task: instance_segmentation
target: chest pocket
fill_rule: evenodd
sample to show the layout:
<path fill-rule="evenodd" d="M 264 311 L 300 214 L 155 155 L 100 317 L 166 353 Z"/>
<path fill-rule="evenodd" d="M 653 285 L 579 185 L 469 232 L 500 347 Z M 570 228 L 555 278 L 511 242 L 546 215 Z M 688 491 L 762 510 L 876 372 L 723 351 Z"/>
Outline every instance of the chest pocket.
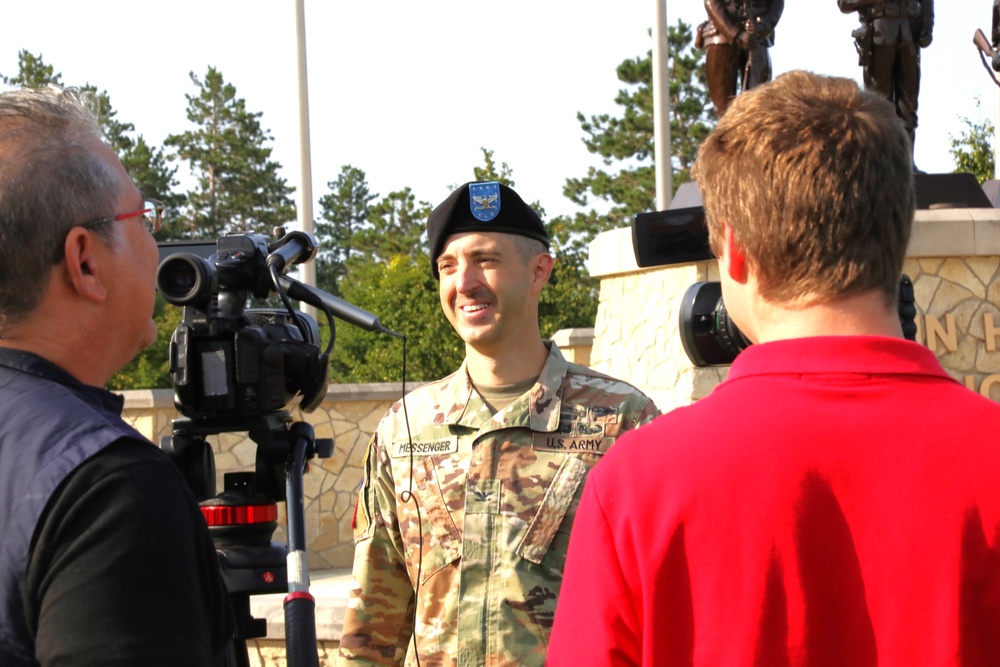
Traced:
<path fill-rule="evenodd" d="M 571 522 L 565 520 L 568 514 L 575 515 L 575 506 L 579 489 L 590 469 L 590 465 L 577 456 L 566 456 L 549 485 L 539 509 L 530 523 L 526 533 L 517 549 L 518 555 L 525 560 L 544 566 L 561 574 L 565 560 Z"/>

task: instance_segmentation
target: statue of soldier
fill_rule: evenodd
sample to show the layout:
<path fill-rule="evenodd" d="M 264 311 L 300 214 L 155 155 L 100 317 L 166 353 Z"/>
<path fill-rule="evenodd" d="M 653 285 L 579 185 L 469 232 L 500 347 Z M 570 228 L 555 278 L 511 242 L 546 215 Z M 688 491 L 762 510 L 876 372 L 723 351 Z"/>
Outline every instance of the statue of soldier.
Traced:
<path fill-rule="evenodd" d="M 1000 0 L 994 0 L 992 12 L 992 30 L 991 41 L 994 52 L 992 64 L 994 70 L 1000 71 Z"/>
<path fill-rule="evenodd" d="M 934 0 L 905 0 L 893 1 L 871 0 L 837 0 L 842 13 L 858 12 L 861 26 L 853 32 L 862 69 L 865 88 L 880 94 L 895 104 L 897 114 L 902 120 L 913 145 L 915 138 L 920 77 L 920 49 L 929 46 L 932 40 L 934 13 Z"/>
<path fill-rule="evenodd" d="M 704 0 L 709 19 L 698 26 L 695 45 L 706 50 L 706 64 L 707 86 L 718 116 L 722 116 L 731 101 L 737 94 L 737 83 L 741 92 L 770 81 L 772 76 L 771 62 L 768 50 L 774 43 L 774 30 L 783 10 L 785 0 Z"/>

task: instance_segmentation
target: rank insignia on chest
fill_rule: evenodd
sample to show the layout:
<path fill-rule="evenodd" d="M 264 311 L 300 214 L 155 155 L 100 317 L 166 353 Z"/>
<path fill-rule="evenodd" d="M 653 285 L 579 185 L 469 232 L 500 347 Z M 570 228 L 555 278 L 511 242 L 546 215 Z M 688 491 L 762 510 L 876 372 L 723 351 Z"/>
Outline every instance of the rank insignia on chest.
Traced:
<path fill-rule="evenodd" d="M 405 441 L 393 442 L 391 450 L 392 457 L 415 456 L 431 456 L 452 454 L 458 452 L 458 439 L 456 435 L 452 437 L 442 438 L 429 441 L 419 441 L 411 442 Z"/>

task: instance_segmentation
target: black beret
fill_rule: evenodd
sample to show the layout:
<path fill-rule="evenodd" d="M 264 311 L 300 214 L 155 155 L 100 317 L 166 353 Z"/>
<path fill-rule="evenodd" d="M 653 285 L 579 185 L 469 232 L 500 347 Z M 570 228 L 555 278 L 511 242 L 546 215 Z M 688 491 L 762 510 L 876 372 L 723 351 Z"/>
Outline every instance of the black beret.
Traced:
<path fill-rule="evenodd" d="M 498 232 L 521 235 L 540 241 L 548 248 L 549 240 L 542 221 L 534 210 L 524 202 L 514 190 L 499 182 L 471 182 L 460 186 L 432 211 L 428 219 L 427 228 L 432 272 L 435 278 L 439 278 L 436 260 L 442 251 L 447 239 L 451 234 L 470 231 Z"/>

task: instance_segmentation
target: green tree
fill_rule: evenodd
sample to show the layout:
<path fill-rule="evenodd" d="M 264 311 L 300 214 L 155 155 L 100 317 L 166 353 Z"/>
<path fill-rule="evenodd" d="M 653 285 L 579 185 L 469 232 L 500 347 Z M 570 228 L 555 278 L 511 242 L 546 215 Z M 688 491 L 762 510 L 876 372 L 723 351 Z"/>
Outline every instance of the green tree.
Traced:
<path fill-rule="evenodd" d="M 4 83 L 14 87 L 24 87 L 38 89 L 50 84 L 62 85 L 60 73 L 54 72 L 53 66 L 46 64 L 43 59 L 42 54 L 35 56 L 23 48 L 18 54 L 19 72 L 13 76 L 8 76 L 0 74 L 0 78 Z"/>
<path fill-rule="evenodd" d="M 494 151 L 483 147 L 481 150 L 483 154 L 484 162 L 484 166 L 473 168 L 474 176 L 473 180 L 477 182 L 483 182 L 494 181 L 502 183 L 514 189 L 514 182 L 512 176 L 512 171 L 506 162 L 502 162 L 498 168 L 493 158 Z"/>
<path fill-rule="evenodd" d="M 339 285 L 346 273 L 346 262 L 354 253 L 354 238 L 368 223 L 371 202 L 379 197 L 377 193 L 371 193 L 364 171 L 350 165 L 343 165 L 336 181 L 327 182 L 330 191 L 319 200 L 321 210 L 320 218 L 316 223 L 316 233 L 320 248 L 316 261 L 317 284 L 322 289 L 334 295 L 340 295 Z"/>
<path fill-rule="evenodd" d="M 154 343 L 144 350 L 110 379 L 107 386 L 110 390 L 121 390 L 151 388 L 167 388 L 171 386 L 169 367 L 169 345 L 171 337 L 181 318 L 182 309 L 167 303 L 161 296 L 157 295 L 154 313 L 154 320 L 157 325 L 157 337 Z"/>
<path fill-rule="evenodd" d="M 541 296 L 540 319 L 543 335 L 549 335 L 562 328 L 593 326 L 597 310 L 599 282 L 590 277 L 586 264 L 589 253 L 588 245 L 599 232 L 629 225 L 634 214 L 655 210 L 654 127 L 652 89 L 652 53 L 624 61 L 616 69 L 618 79 L 627 86 L 618 92 L 614 102 L 621 108 L 621 116 L 605 114 L 588 117 L 579 112 L 577 117 L 585 134 L 583 141 L 589 151 L 601 157 L 604 168 L 590 167 L 585 177 L 567 179 L 564 192 L 567 198 L 583 208 L 601 200 L 608 206 L 604 213 L 594 209 L 551 219 L 547 225 L 557 263 L 550 286 Z M 690 178 L 690 170 L 701 143 L 714 126 L 717 118 L 706 87 L 704 53 L 693 46 L 693 33 L 689 25 L 679 21 L 668 30 L 671 148 L 674 191 Z"/>
<path fill-rule="evenodd" d="M 966 127 L 957 138 L 953 135 L 949 135 L 950 141 L 950 152 L 955 164 L 954 173 L 969 173 L 974 175 L 980 184 L 987 180 L 994 178 L 995 170 L 994 152 L 992 143 L 994 139 L 994 124 L 988 119 L 974 121 L 966 117 L 960 117 Z M 976 98 L 976 108 L 980 109 L 980 100 Z"/>
<path fill-rule="evenodd" d="M 577 117 L 586 136 L 583 141 L 590 152 L 600 156 L 605 167 L 619 166 L 616 172 L 592 166 L 585 177 L 567 179 L 564 194 L 575 203 L 586 208 L 594 198 L 610 203 L 611 209 L 603 216 L 581 215 L 571 225 L 572 232 L 591 236 L 600 231 L 627 225 L 634 214 L 653 210 L 655 205 L 655 184 L 652 81 L 652 53 L 647 51 L 646 56 L 623 61 L 617 68 L 617 77 L 629 87 L 620 90 L 614 101 L 623 109 L 620 117 L 604 114 L 587 118 L 580 112 Z M 701 142 L 714 126 L 716 118 L 705 83 L 704 53 L 694 47 L 691 26 L 679 20 L 677 25 L 668 29 L 671 114 L 670 118 L 672 167 L 674 174 L 673 189 L 690 179 L 690 169 Z"/>
<path fill-rule="evenodd" d="M 270 234 L 271 228 L 295 219 L 295 207 L 289 196 L 295 191 L 279 176 L 280 164 L 270 159 L 272 150 L 268 145 L 272 138 L 260 125 L 261 112 L 250 112 L 232 84 L 226 83 L 217 68 L 209 67 L 203 81 L 191 72 L 190 77 L 197 90 L 195 95 L 187 95 L 187 119 L 196 126 L 193 130 L 168 136 L 164 144 L 175 150 L 170 159 L 186 161 L 197 180 L 197 188 L 188 192 L 181 218 L 183 235 L 194 238 L 214 238 L 228 232 L 254 232 Z"/>
<path fill-rule="evenodd" d="M 464 355 L 464 345 L 442 313 L 438 295 L 438 282 L 432 277 L 427 251 L 411 249 L 411 253 L 394 255 L 387 261 L 366 261 L 354 257 L 350 262 L 349 279 L 342 284 L 342 296 L 348 301 L 377 315 L 385 326 L 406 336 L 406 381 L 434 380 L 445 376 L 457 369 Z M 384 382 L 401 380 L 403 367 L 403 341 L 384 335 L 374 334 L 338 322 L 335 347 L 331 362 L 331 377 L 340 382 Z"/>
<path fill-rule="evenodd" d="M 137 135 L 127 148 L 122 150 L 119 155 L 126 169 L 139 190 L 148 196 L 158 199 L 164 203 L 166 207 L 163 229 L 156 236 L 161 239 L 180 238 L 182 224 L 179 220 L 179 211 L 185 200 L 184 195 L 175 191 L 178 182 L 175 177 L 177 167 L 172 167 L 168 164 L 166 155 L 162 148 L 156 148 L 148 144 L 142 135 Z"/>
<path fill-rule="evenodd" d="M 108 93 L 89 83 L 80 87 L 82 96 L 97 120 L 106 141 L 116 153 L 141 192 L 161 200 L 171 209 L 175 209 L 184 198 L 172 191 L 177 184 L 174 176 L 177 169 L 168 167 L 163 150 L 149 145 L 132 123 L 119 121 Z M 23 49 L 19 54 L 19 72 L 13 76 L 0 75 L 0 79 L 10 85 L 37 89 L 50 84 L 62 85 L 62 75 L 55 72 L 53 66 L 45 63 L 41 54 L 36 56 Z"/>
<path fill-rule="evenodd" d="M 407 377 L 415 381 L 435 379 L 453 371 L 461 361 L 463 346 L 440 310 L 437 284 L 430 271 L 430 262 L 426 249 L 426 220 L 431 208 L 427 202 L 418 202 L 409 188 L 395 191 L 376 201 L 368 194 L 367 184 L 357 181 L 353 192 L 365 192 L 367 221 L 356 228 L 346 242 L 352 253 L 344 262 L 345 278 L 338 287 L 343 298 L 379 316 L 384 325 L 406 336 L 409 343 L 407 354 Z M 398 381 L 402 376 L 402 343 L 391 338 L 377 335 L 348 326 L 338 326 L 334 352 L 331 363 L 331 375 L 338 382 Z"/>
<path fill-rule="evenodd" d="M 363 256 L 373 262 L 388 261 L 398 255 L 412 256 L 414 248 L 426 246 L 426 221 L 432 206 L 426 202 L 417 202 L 409 186 L 401 190 L 392 192 L 370 206 L 369 224 L 358 230 L 353 237 L 352 246 Z"/>
<path fill-rule="evenodd" d="M 86 84 L 81 89 L 87 96 L 91 109 L 98 121 L 105 139 L 118 156 L 138 189 L 148 196 L 161 200 L 169 208 L 163 231 L 159 232 L 160 237 L 169 238 L 176 225 L 177 210 L 184 199 L 183 195 L 173 192 L 178 183 L 175 177 L 177 167 L 169 167 L 164 149 L 150 146 L 142 135 L 137 133 L 133 123 L 119 121 L 107 91 L 100 91 L 93 84 Z"/>

